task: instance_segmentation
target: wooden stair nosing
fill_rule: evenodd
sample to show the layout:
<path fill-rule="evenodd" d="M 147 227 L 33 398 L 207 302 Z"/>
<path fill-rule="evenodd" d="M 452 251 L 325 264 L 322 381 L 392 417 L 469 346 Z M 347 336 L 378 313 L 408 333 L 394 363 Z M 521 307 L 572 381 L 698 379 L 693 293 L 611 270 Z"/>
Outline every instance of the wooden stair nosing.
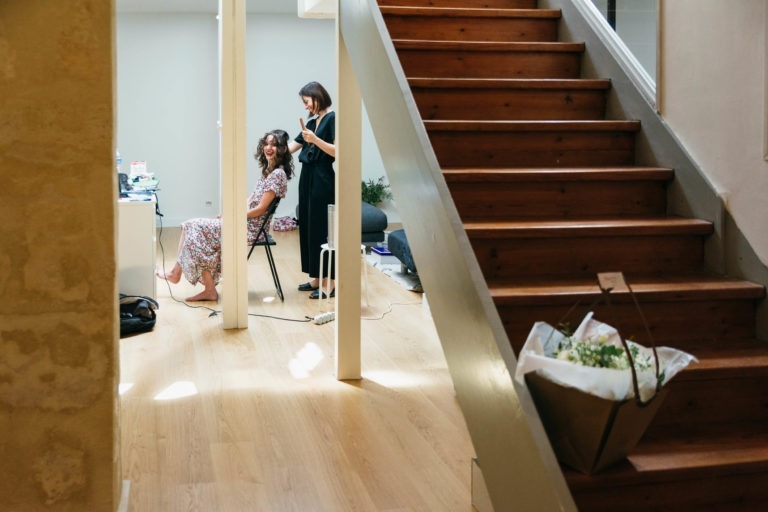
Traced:
<path fill-rule="evenodd" d="M 498 0 L 494 1 L 484 0 L 437 0 L 437 3 L 462 8 L 467 6 L 489 8 L 506 8 L 513 9 L 517 8 L 536 9 L 538 4 L 537 0 L 525 0 L 511 1 Z M 413 6 L 415 5 L 427 7 L 434 7 L 435 0 L 377 0 L 377 4 L 381 7 L 388 6 Z"/>
<path fill-rule="evenodd" d="M 396 51 L 405 50 L 438 51 L 492 52 L 539 52 L 562 53 L 576 53 L 583 52 L 585 46 L 584 43 L 554 42 L 510 42 L 488 41 L 450 41 L 428 40 L 398 39 L 392 39 Z"/>
<path fill-rule="evenodd" d="M 722 349 L 702 351 L 688 348 L 687 352 L 697 357 L 699 362 L 691 365 L 675 377 L 675 379 L 686 380 L 723 380 L 737 378 L 752 378 L 759 377 L 764 378 L 768 377 L 768 351 L 756 349 L 749 351 L 739 351 Z"/>
<path fill-rule="evenodd" d="M 757 376 L 768 376 L 768 342 L 752 338 L 753 339 L 737 339 L 723 340 L 714 346 L 703 340 L 699 344 L 688 341 L 686 351 L 697 357 L 698 361 L 693 362 L 674 379 L 689 380 L 704 379 L 708 380 L 730 378 L 753 378 Z"/>
<path fill-rule="evenodd" d="M 759 300 L 766 297 L 765 287 L 744 280 L 694 275 L 692 276 L 652 277 L 628 276 L 628 281 L 640 303 L 652 301 L 667 302 L 720 299 L 725 300 Z M 511 305 L 518 304 L 537 305 L 574 304 L 580 300 L 589 302 L 601 295 L 598 286 L 592 281 L 574 279 L 570 280 L 553 280 L 543 283 L 541 279 L 525 284 L 518 280 L 506 280 L 488 282 L 489 292 L 497 305 Z M 632 302 L 629 294 L 625 292 L 612 292 L 614 302 Z"/>
<path fill-rule="evenodd" d="M 640 128 L 640 121 L 632 120 L 570 120 L 566 121 L 552 120 L 493 120 L 489 121 L 477 120 L 424 120 L 423 123 L 428 132 L 456 132 L 461 131 L 484 132 L 555 132 L 560 131 L 583 132 L 607 132 L 611 131 L 638 132 Z"/>
<path fill-rule="evenodd" d="M 691 454 L 680 454 L 667 450 L 664 459 L 668 461 L 666 467 L 650 467 L 651 456 L 639 451 L 630 454 L 627 461 L 596 475 L 583 475 L 567 468 L 562 469 L 572 493 L 586 492 L 591 489 L 604 489 L 608 487 L 617 487 L 641 485 L 645 486 L 663 484 L 674 485 L 676 481 L 703 479 L 724 475 L 763 473 L 768 477 L 768 457 L 765 453 L 766 440 L 761 440 L 742 448 L 740 460 L 734 460 L 733 452 L 726 453 L 724 458 L 731 459 L 726 461 L 716 459 L 713 455 L 718 453 L 717 446 L 707 451 L 705 457 L 697 456 L 698 464 L 690 463 Z M 675 466 L 671 460 L 677 456 L 682 460 Z M 755 448 L 763 450 L 758 452 Z M 645 446 L 641 442 L 640 447 Z"/>
<path fill-rule="evenodd" d="M 608 181 L 613 182 L 622 181 L 668 181 L 674 178 L 674 170 L 667 168 L 638 166 L 639 167 L 587 168 L 567 168 L 559 169 L 555 168 L 539 169 L 533 168 L 507 169 L 503 168 L 495 169 L 482 168 L 474 169 L 470 168 L 464 169 L 443 169 L 442 173 L 447 183 L 502 183 L 525 182 L 555 182 Z"/>
<path fill-rule="evenodd" d="M 592 90 L 607 90 L 611 88 L 611 79 L 585 79 L 577 78 L 573 79 L 519 78 L 441 78 L 419 77 L 409 77 L 408 81 L 411 88 L 438 89 L 526 89 L 567 90 L 581 89 Z"/>
<path fill-rule="evenodd" d="M 713 226 L 711 222 L 695 219 L 671 217 L 646 218 L 558 220 L 514 221 L 470 222 L 463 224 L 470 239 L 555 237 L 560 236 L 566 237 L 645 236 L 649 235 L 658 236 L 703 236 L 713 233 Z"/>
<path fill-rule="evenodd" d="M 464 8 L 458 7 L 430 7 L 420 6 L 416 7 L 406 6 L 381 6 L 380 11 L 385 17 L 389 15 L 406 16 L 439 17 L 495 18 L 552 19 L 561 19 L 561 12 L 559 9 L 539 9 L 468 7 Z"/>

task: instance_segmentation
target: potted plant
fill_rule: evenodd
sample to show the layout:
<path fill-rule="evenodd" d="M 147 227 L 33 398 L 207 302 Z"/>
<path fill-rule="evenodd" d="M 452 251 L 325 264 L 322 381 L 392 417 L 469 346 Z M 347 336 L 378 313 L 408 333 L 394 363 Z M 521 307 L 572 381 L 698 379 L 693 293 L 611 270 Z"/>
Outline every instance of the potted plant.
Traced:
<path fill-rule="evenodd" d="M 362 182 L 362 201 L 370 204 L 374 206 L 378 205 L 387 199 L 391 199 L 392 195 L 389 189 L 390 185 L 384 181 L 384 176 L 380 176 L 375 182 L 372 178 Z"/>

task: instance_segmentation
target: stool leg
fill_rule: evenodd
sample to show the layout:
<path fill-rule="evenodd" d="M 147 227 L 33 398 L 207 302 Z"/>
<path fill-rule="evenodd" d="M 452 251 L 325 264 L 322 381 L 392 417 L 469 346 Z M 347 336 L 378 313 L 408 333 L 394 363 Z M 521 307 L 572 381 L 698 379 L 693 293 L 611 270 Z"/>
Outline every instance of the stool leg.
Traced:
<path fill-rule="evenodd" d="M 323 264 L 324 260 L 324 256 L 328 254 L 328 249 L 322 248 L 320 254 L 320 262 L 318 290 L 319 295 L 318 300 L 319 311 L 322 313 L 323 311 L 323 298 L 324 288 L 323 284 L 324 274 L 324 270 L 325 268 Z"/>
<path fill-rule="evenodd" d="M 330 276 L 331 272 L 330 265 L 331 264 L 330 260 L 334 253 L 335 249 L 330 249 L 328 259 L 328 271 L 329 275 L 327 279 L 326 290 L 326 311 L 330 312 L 332 308 L 332 299 L 330 296 L 331 289 L 330 280 L 331 280 Z"/>
<path fill-rule="evenodd" d="M 366 251 L 364 243 L 361 247 L 361 255 L 363 268 L 364 282 L 365 293 L 366 303 L 366 307 L 369 307 L 369 302 L 368 281 L 367 270 Z"/>

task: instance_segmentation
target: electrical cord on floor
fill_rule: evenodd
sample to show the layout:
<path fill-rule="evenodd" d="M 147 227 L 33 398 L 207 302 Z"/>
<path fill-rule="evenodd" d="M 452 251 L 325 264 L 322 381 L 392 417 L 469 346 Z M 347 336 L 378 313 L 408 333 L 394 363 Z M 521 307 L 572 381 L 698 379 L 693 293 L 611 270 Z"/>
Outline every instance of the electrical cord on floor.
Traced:
<path fill-rule="evenodd" d="M 163 278 L 167 286 L 171 299 L 192 309 L 204 309 L 210 311 L 209 318 L 218 315 L 222 311 L 201 305 L 192 305 L 185 301 L 176 298 L 173 293 L 167 278 Z M 165 256 L 164 247 L 162 243 L 163 225 L 163 215 L 160 211 L 159 206 L 159 201 L 155 191 L 154 195 L 156 203 L 156 214 L 159 218 L 160 226 L 158 236 L 158 240 L 161 251 L 161 258 L 163 269 L 163 273 L 165 273 Z M 248 312 L 248 316 L 271 318 L 279 320 L 304 323 L 313 321 L 313 318 L 305 316 L 305 319 L 296 319 L 253 313 Z"/>
<path fill-rule="evenodd" d="M 414 301 L 416 302 L 397 303 L 399 302 L 390 303 L 387 310 L 383 312 L 380 316 L 376 317 L 361 317 L 361 320 L 380 320 L 384 318 L 388 313 L 392 312 L 393 306 L 398 305 L 414 305 L 423 304 L 423 301 Z"/>

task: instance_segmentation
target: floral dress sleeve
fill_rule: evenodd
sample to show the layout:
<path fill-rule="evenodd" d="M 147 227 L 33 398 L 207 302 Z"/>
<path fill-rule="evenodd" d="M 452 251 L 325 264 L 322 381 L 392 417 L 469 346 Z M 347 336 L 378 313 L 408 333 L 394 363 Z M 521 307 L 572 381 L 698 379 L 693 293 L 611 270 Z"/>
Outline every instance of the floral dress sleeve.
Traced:
<path fill-rule="evenodd" d="M 253 209 L 259 204 L 263 195 L 267 191 L 273 191 L 276 197 L 284 198 L 287 190 L 287 176 L 282 168 L 277 168 L 270 173 L 267 177 L 260 178 L 255 187 L 253 196 L 248 206 L 248 209 Z M 259 217 L 248 219 L 248 243 L 251 244 L 255 240 L 259 230 L 264 222 L 263 216 Z M 268 225 L 266 231 L 270 231 Z"/>

